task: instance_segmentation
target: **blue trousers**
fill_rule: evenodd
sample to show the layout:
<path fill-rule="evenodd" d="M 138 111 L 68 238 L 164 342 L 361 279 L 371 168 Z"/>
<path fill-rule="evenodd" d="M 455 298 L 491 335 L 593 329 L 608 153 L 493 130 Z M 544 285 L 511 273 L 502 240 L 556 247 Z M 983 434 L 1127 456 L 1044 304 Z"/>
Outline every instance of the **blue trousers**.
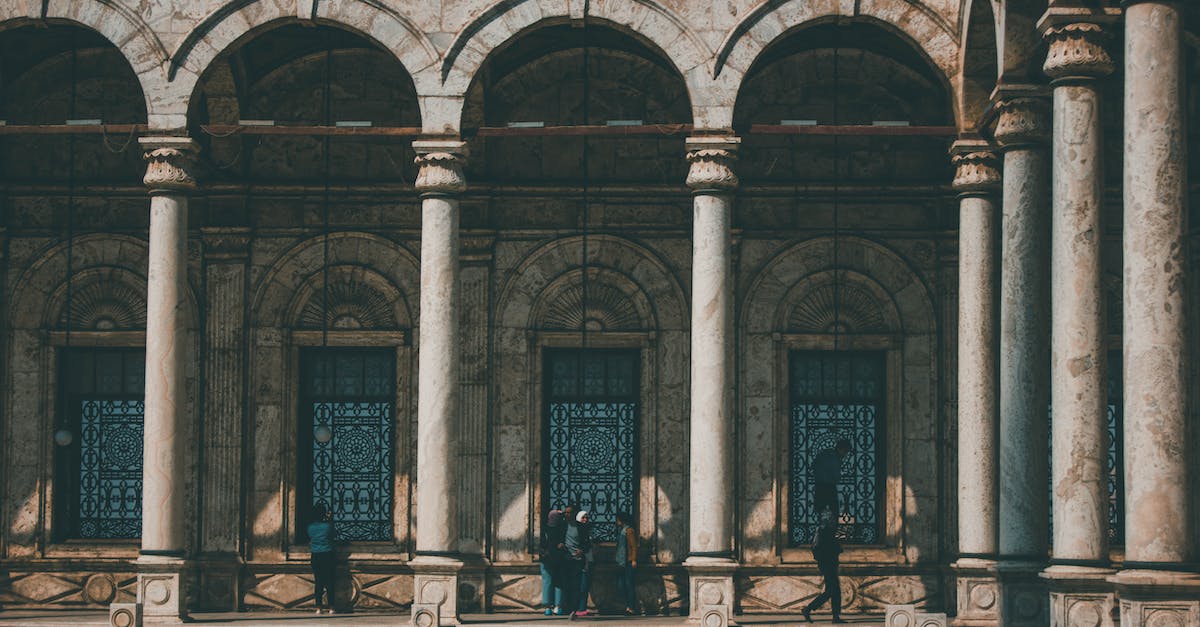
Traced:
<path fill-rule="evenodd" d="M 628 562 L 622 566 L 618 576 L 618 586 L 625 604 L 626 608 L 636 611 L 637 607 L 636 582 L 636 571 L 632 564 Z"/>
<path fill-rule="evenodd" d="M 562 582 L 558 580 L 562 577 L 561 573 L 556 573 L 544 563 L 539 563 L 542 583 L 542 605 L 545 607 L 552 607 L 556 608 L 561 607 L 563 597 Z"/>

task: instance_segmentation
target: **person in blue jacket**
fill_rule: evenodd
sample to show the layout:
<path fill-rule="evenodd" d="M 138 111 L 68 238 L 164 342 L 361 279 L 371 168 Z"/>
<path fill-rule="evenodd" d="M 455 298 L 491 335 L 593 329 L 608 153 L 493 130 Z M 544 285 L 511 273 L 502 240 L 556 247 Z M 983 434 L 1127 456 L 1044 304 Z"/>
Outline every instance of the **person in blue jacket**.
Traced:
<path fill-rule="evenodd" d="M 307 531 L 310 542 L 311 562 L 314 578 L 314 599 L 317 614 L 334 614 L 334 584 L 336 565 L 334 548 L 335 540 L 335 531 L 330 510 L 323 503 L 313 506 L 312 517 L 313 522 L 309 523 Z"/>

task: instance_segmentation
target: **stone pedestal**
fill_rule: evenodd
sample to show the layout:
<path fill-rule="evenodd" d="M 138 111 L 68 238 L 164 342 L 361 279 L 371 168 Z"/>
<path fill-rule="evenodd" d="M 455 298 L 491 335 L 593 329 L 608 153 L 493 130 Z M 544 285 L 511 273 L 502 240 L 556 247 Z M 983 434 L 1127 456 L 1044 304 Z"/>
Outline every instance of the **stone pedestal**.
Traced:
<path fill-rule="evenodd" d="M 689 618 L 700 621 L 706 614 L 711 614 L 713 608 L 723 608 L 726 617 L 733 615 L 734 599 L 734 574 L 738 565 L 731 559 L 694 557 L 689 557 L 684 563 L 689 575 Z"/>
<path fill-rule="evenodd" d="M 138 561 L 138 597 L 146 623 L 180 621 L 186 618 L 187 604 L 186 558 L 188 549 L 185 527 L 186 510 L 184 497 L 189 431 L 184 384 L 185 363 L 192 357 L 185 335 L 187 253 L 188 193 L 196 187 L 190 169 L 196 145 L 189 138 L 141 137 L 148 165 L 144 181 L 151 194 L 147 306 L 142 525 L 141 556 Z"/>
<path fill-rule="evenodd" d="M 1120 604 L 1120 627 L 1192 627 L 1200 624 L 1200 574 L 1157 570 L 1124 570 L 1107 580 L 1113 585 Z"/>
<path fill-rule="evenodd" d="M 419 556 L 409 563 L 414 572 L 414 593 L 412 613 L 412 624 L 419 626 L 427 624 L 435 609 L 439 625 L 458 625 L 458 592 L 459 576 L 464 564 L 459 560 L 447 557 Z"/>
<path fill-rule="evenodd" d="M 1119 623 L 1112 588 L 1106 579 L 1114 573 L 1113 569 L 1081 566 L 1053 565 L 1041 573 L 1049 588 L 1050 627 L 1074 627 L 1082 625 L 1102 627 L 1113 627 Z"/>
<path fill-rule="evenodd" d="M 161 557 L 143 556 L 138 561 L 137 601 L 142 607 L 143 623 L 148 624 L 173 624 L 182 623 L 187 620 L 188 580 L 187 564 L 184 560 Z"/>
<path fill-rule="evenodd" d="M 994 570 L 997 580 L 1000 600 L 999 607 L 999 624 L 1005 627 L 1045 627 L 1049 621 L 1047 586 L 1040 576 L 1043 565 L 1043 561 L 1032 561 L 1024 562 L 1009 559 L 998 563 Z"/>
<path fill-rule="evenodd" d="M 976 558 L 960 558 L 952 566 L 956 576 L 956 600 L 957 612 L 952 624 L 964 627 L 999 627 L 999 592 L 995 569 L 996 560 Z"/>

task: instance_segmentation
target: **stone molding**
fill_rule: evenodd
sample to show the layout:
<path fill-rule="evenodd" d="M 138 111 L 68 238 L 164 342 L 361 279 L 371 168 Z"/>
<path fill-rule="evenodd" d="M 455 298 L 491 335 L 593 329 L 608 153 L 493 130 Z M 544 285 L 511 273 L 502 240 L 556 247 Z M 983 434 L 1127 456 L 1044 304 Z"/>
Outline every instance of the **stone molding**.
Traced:
<path fill-rule="evenodd" d="M 686 181 L 687 186 L 698 192 L 705 191 L 731 191 L 737 188 L 740 182 L 733 168 L 733 164 L 737 158 L 737 151 L 741 138 L 719 137 L 694 137 L 687 140 L 688 151 L 686 157 L 690 165 Z"/>
<path fill-rule="evenodd" d="M 1002 96 L 997 102 L 998 120 L 994 135 L 995 139 L 1004 150 L 1048 143 L 1052 126 L 1052 115 L 1048 100 L 1040 93 L 1036 95 L 1023 95 L 1011 97 Z"/>
<path fill-rule="evenodd" d="M 1109 75 L 1114 71 L 1115 65 L 1106 47 L 1107 33 L 1101 25 L 1088 22 L 1078 22 L 1048 28 L 1043 35 L 1049 44 L 1049 50 L 1042 70 L 1053 79 L 1074 78 L 1097 78 Z"/>
<path fill-rule="evenodd" d="M 193 173 L 197 148 L 195 142 L 189 138 L 167 137 L 145 137 L 138 140 L 145 150 L 144 159 L 148 165 L 143 181 L 152 193 L 181 192 L 195 190 L 197 183 Z"/>
<path fill-rule="evenodd" d="M 200 229 L 206 258 L 212 260 L 236 261 L 248 258 L 251 237 L 250 229 L 246 227 L 234 227 L 230 228 L 218 227 L 208 227 Z"/>
<path fill-rule="evenodd" d="M 956 169 L 952 185 L 955 190 L 961 194 L 986 194 L 999 192 L 1002 182 L 999 155 L 989 150 L 979 150 L 956 154 L 951 160 Z"/>
<path fill-rule="evenodd" d="M 465 141 L 420 140 L 412 142 L 417 155 L 414 161 L 420 168 L 414 185 L 416 190 L 423 195 L 449 195 L 460 194 L 466 190 L 466 183 L 463 171 L 467 153 Z"/>

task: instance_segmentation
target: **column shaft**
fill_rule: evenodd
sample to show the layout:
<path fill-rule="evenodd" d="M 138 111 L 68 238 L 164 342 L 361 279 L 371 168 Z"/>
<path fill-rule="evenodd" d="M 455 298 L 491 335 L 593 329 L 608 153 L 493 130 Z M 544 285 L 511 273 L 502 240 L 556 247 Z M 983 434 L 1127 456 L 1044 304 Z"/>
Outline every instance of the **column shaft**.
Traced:
<path fill-rule="evenodd" d="M 1039 87 L 1010 87 L 1000 103 L 996 137 L 1004 150 L 999 369 L 999 522 L 997 571 L 1001 600 L 999 610 L 999 623 L 1006 626 L 1044 626 L 1047 615 L 1046 585 L 1037 577 L 1047 558 L 1049 373 L 1049 301 L 1050 161 L 1046 144 L 1050 113 Z"/>
<path fill-rule="evenodd" d="M 1175 2 L 1148 2 L 1130 5 L 1126 11 L 1125 77 L 1124 274 L 1124 445 L 1126 504 L 1126 560 L 1133 562 L 1181 563 L 1195 558 L 1192 537 L 1186 430 L 1188 385 L 1185 334 L 1185 256 L 1187 159 L 1184 126 L 1182 20 L 1181 7 Z"/>
<path fill-rule="evenodd" d="M 732 376 L 732 327 L 731 214 L 733 197 L 738 181 L 732 169 L 739 140 L 735 138 L 700 137 L 688 139 L 690 169 L 686 183 L 694 190 L 692 278 L 689 516 L 689 556 L 685 563 L 689 570 L 690 617 L 708 624 L 711 615 L 731 616 L 734 605 L 733 571 L 736 565 L 733 559 Z"/>
<path fill-rule="evenodd" d="M 457 624 L 458 574 L 462 567 L 459 552 L 457 481 L 459 425 L 460 360 L 459 327 L 459 195 L 465 188 L 461 167 L 465 145 L 458 141 L 416 141 L 414 145 L 420 170 L 415 186 L 422 195 L 421 276 L 419 349 L 418 360 L 418 425 L 416 485 L 416 558 L 410 563 L 414 569 L 413 624 L 426 624 L 434 615 L 441 624 Z"/>
<path fill-rule="evenodd" d="M 142 138 L 141 143 L 150 149 L 145 156 L 149 164 L 144 180 L 151 192 L 147 305 L 142 528 L 142 549 L 139 561 L 138 597 L 148 617 L 180 618 L 186 615 L 187 595 L 184 558 L 189 548 L 185 533 L 187 513 L 184 500 L 189 428 L 186 417 L 185 368 L 192 357 L 185 333 L 187 302 L 187 259 L 188 191 L 196 186 L 188 169 L 194 144 L 187 138 Z"/>
<path fill-rule="evenodd" d="M 453 553 L 457 550 L 457 504 L 454 495 L 457 491 L 452 472 L 456 465 L 458 384 L 458 232 L 459 210 L 457 198 L 430 195 L 422 199 L 422 222 L 420 324 L 418 399 L 417 496 L 417 551 L 422 552 Z"/>

